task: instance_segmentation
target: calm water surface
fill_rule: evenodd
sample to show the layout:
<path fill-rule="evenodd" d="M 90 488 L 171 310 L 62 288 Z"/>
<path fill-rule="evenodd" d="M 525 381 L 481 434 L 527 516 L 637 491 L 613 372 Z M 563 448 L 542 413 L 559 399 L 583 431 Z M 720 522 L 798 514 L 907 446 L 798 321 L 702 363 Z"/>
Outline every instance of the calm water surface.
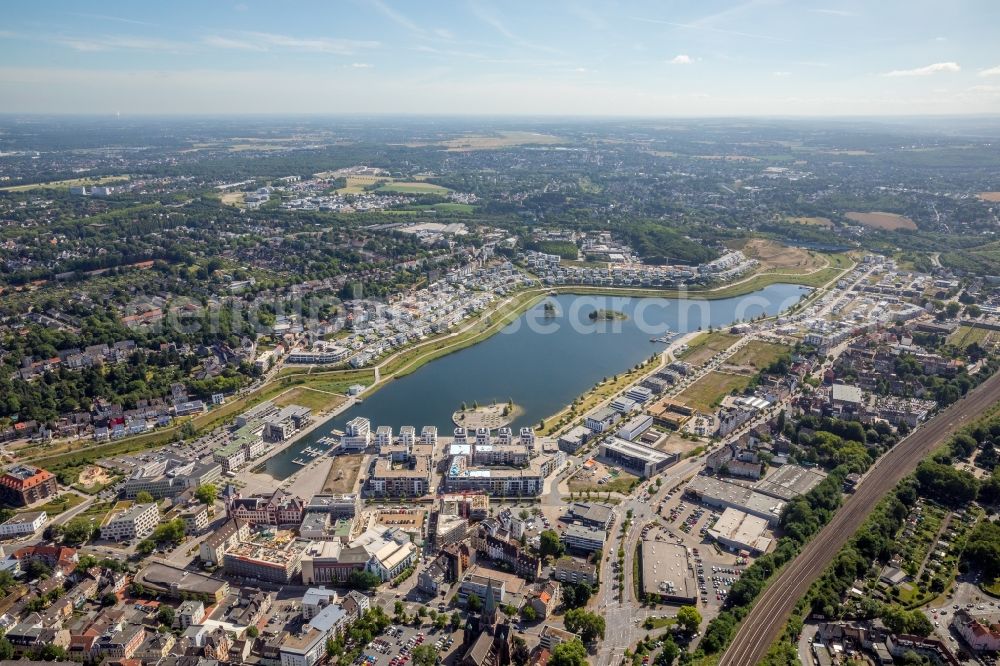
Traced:
<path fill-rule="evenodd" d="M 709 301 L 648 298 L 625 298 L 561 295 L 548 298 L 555 306 L 555 315 L 547 314 L 541 302 L 499 333 L 478 344 L 430 362 L 413 373 L 394 380 L 266 462 L 266 471 L 280 480 L 301 469 L 292 459 L 312 460 L 300 454 L 305 447 L 325 448 L 315 442 L 334 428 L 341 430 L 349 419 L 359 416 L 370 418 L 373 427 L 389 424 L 396 432 L 402 426 L 437 425 L 440 434 L 450 436 L 452 429 L 451 415 L 463 402 L 484 404 L 511 399 L 524 410 L 511 427 L 535 424 L 555 413 L 603 379 L 621 373 L 665 348 L 665 343 L 651 341 L 667 332 L 678 333 L 729 325 L 739 320 L 780 313 L 808 294 L 809 288 L 779 283 L 745 296 Z M 593 323 L 587 315 L 600 308 L 623 312 L 628 319 Z"/>

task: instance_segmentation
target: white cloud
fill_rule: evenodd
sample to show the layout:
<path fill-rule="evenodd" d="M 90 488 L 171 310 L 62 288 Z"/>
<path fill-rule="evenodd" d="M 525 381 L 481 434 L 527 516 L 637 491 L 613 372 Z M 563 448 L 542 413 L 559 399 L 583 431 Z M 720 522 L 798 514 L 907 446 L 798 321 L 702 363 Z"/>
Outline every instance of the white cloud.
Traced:
<path fill-rule="evenodd" d="M 186 50 L 188 45 L 180 42 L 151 38 L 124 36 L 100 36 L 90 37 L 54 36 L 47 40 L 81 52 L 93 52 L 119 50 L 132 50 L 174 52 Z"/>
<path fill-rule="evenodd" d="M 210 35 L 203 38 L 203 43 L 208 46 L 219 48 L 240 50 L 259 51 L 267 50 L 259 45 L 250 42 L 217 35 Z"/>
<path fill-rule="evenodd" d="M 682 65 L 686 65 L 691 64 L 695 61 L 688 55 L 684 54 L 679 54 L 672 58 L 669 62 L 668 60 L 669 64 Z"/>
<path fill-rule="evenodd" d="M 281 34 L 258 32 L 240 32 L 232 37 L 228 36 L 212 35 L 202 39 L 205 44 L 219 48 L 258 51 L 283 50 L 341 55 L 351 55 L 361 50 L 379 47 L 379 42 L 374 41 L 334 38 L 301 38 Z"/>
<path fill-rule="evenodd" d="M 906 70 L 895 70 L 885 73 L 884 76 L 891 77 L 929 76 L 941 72 L 957 72 L 962 69 L 957 62 L 941 62 L 922 67 Z"/>
<path fill-rule="evenodd" d="M 771 76 L 782 78 L 791 76 L 791 72 L 785 71 L 773 71 Z"/>
<path fill-rule="evenodd" d="M 986 69 L 981 70 L 978 75 L 981 77 L 1000 76 L 1000 65 L 994 67 Z"/>
<path fill-rule="evenodd" d="M 351 68 L 362 69 L 367 69 L 374 68 L 374 64 L 360 62 L 356 62 L 351 64 Z"/>
<path fill-rule="evenodd" d="M 371 0 L 371 5 L 381 14 L 393 22 L 411 32 L 421 35 L 425 32 L 423 29 L 406 16 L 385 4 L 382 0 Z"/>

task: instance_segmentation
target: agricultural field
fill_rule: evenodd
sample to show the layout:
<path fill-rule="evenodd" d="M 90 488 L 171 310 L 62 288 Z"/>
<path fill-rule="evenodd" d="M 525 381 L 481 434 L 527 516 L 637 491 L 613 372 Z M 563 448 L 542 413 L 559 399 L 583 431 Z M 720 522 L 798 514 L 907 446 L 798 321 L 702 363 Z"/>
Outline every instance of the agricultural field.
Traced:
<path fill-rule="evenodd" d="M 790 352 L 790 347 L 782 344 L 758 340 L 752 340 L 730 358 L 727 363 L 734 366 L 745 366 L 760 370 L 768 366 L 783 355 Z"/>
<path fill-rule="evenodd" d="M 739 336 L 719 331 L 705 332 L 694 338 L 688 345 L 688 349 L 678 356 L 681 360 L 696 365 L 700 365 L 719 352 L 726 350 L 739 340 Z"/>
<path fill-rule="evenodd" d="M 488 135 L 479 135 L 473 134 L 441 142 L 436 145 L 441 145 L 450 151 L 461 151 L 490 150 L 527 145 L 549 145 L 563 142 L 560 138 L 556 136 L 533 132 L 519 131 L 503 131 Z"/>
<path fill-rule="evenodd" d="M 364 192 L 365 188 L 382 183 L 390 183 L 394 180 L 388 176 L 368 175 L 362 175 L 358 176 L 348 176 L 345 178 L 346 186 L 337 190 L 337 194 L 359 194 Z"/>
<path fill-rule="evenodd" d="M 712 412 L 719 403 L 722 398 L 734 391 L 741 391 L 747 387 L 751 380 L 751 376 L 722 373 L 718 372 L 710 372 L 688 387 L 677 396 L 678 400 L 697 410 L 704 412 Z"/>
<path fill-rule="evenodd" d="M 994 191 L 989 192 L 981 192 L 978 196 L 981 200 L 991 202 L 1000 202 L 1000 192 Z"/>
<path fill-rule="evenodd" d="M 913 230 L 917 229 L 917 225 L 911 219 L 904 216 L 892 213 L 882 212 L 849 212 L 844 215 L 849 219 L 861 223 L 862 225 L 874 228 L 887 230 L 908 229 Z"/>

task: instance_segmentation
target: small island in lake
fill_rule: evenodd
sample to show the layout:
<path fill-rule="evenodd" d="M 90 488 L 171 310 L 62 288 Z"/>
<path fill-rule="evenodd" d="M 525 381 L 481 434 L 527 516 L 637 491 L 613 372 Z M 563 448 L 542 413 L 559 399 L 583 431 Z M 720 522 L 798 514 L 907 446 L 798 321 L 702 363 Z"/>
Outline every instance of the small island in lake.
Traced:
<path fill-rule="evenodd" d="M 544 316 L 549 317 L 553 317 L 557 315 L 556 307 L 554 303 L 549 301 L 544 304 Z"/>
<path fill-rule="evenodd" d="M 588 318 L 592 321 L 623 321 L 627 319 L 627 315 L 622 312 L 613 310 L 599 309 L 600 310 L 595 310 L 588 314 Z"/>

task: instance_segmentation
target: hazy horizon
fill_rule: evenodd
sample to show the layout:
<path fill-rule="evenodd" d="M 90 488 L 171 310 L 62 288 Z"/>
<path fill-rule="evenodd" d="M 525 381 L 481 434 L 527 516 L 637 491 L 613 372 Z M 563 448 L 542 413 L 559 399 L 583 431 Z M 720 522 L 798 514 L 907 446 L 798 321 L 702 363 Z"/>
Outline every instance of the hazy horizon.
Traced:
<path fill-rule="evenodd" d="M 382 0 L 353 0 L 333 4 L 314 2 L 285 7 L 252 2 L 156 5 L 107 2 L 85 6 L 66 1 L 8 4 L 0 40 L 5 58 L 0 67 L 0 113 L 121 115 L 420 115 L 648 118 L 719 117 L 883 117 L 1000 114 L 1000 55 L 992 46 L 1000 5 L 980 0 L 944 4 L 927 1 L 879 3 L 760 0 L 670 5 L 649 1 L 528 3 L 469 0 L 415 4 Z"/>

